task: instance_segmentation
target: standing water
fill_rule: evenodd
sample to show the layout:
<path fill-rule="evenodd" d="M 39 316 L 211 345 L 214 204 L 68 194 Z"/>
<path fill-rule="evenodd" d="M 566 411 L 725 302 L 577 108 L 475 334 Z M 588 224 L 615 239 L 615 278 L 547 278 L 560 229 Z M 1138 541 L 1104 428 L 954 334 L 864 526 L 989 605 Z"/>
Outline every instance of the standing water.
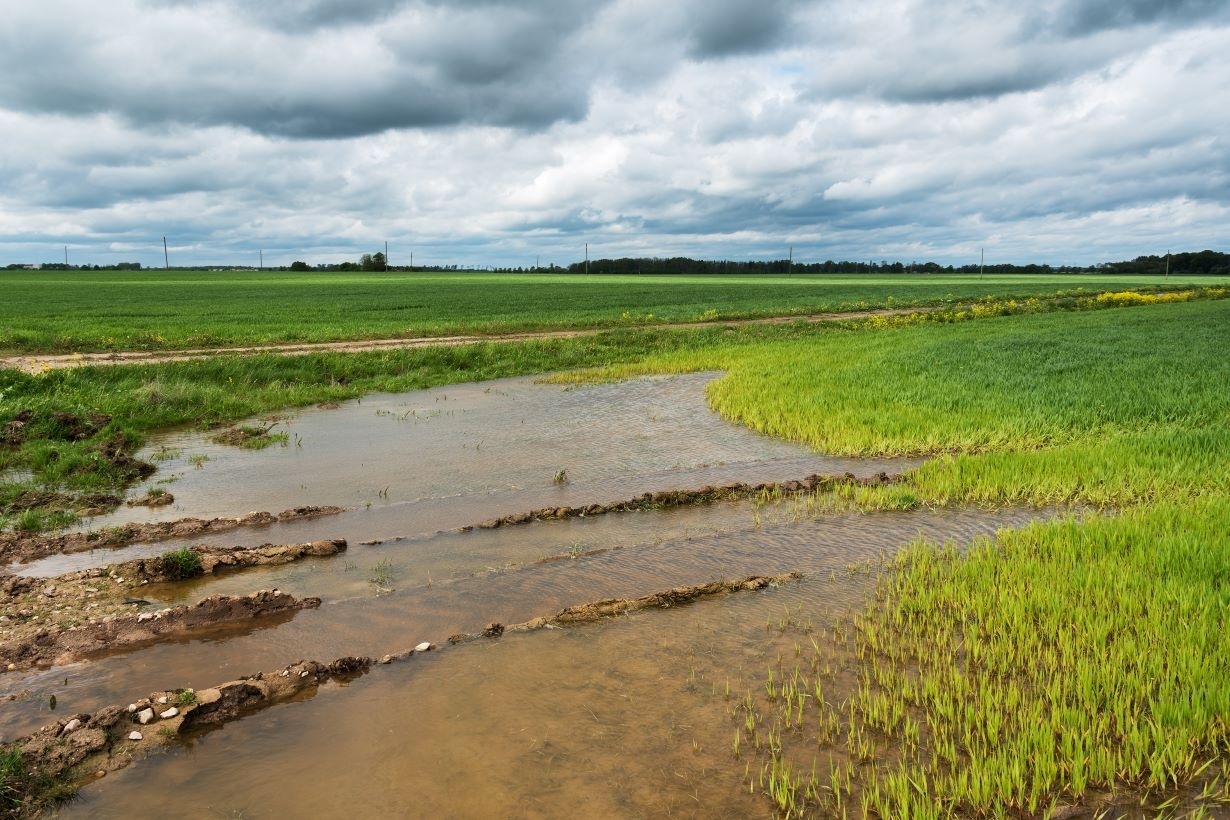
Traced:
<path fill-rule="evenodd" d="M 201 688 L 301 660 L 395 653 L 426 640 L 443 646 L 231 723 L 102 779 L 59 812 L 66 817 L 451 816 L 455 817 L 688 816 L 770 816 L 769 805 L 749 789 L 729 747 L 728 707 L 718 688 L 755 686 L 776 648 L 765 636 L 765 622 L 783 610 L 823 623 L 862 605 L 870 576 L 850 570 L 919 536 L 963 542 L 1029 516 L 966 511 L 845 514 L 762 522 L 752 501 L 622 513 L 459 532 L 483 520 L 544 507 L 608 503 L 663 489 L 695 489 L 709 484 L 787 481 L 813 474 L 899 472 L 916 462 L 828 459 L 725 422 L 706 409 L 703 391 L 712 374 L 566 389 L 517 379 L 366 398 L 338 408 L 296 412 L 277 421 L 286 444 L 252 452 L 213 444 L 205 433 L 179 432 L 151 442 L 161 481 L 176 497 L 175 505 L 154 512 L 133 507 L 89 523 L 94 528 L 130 521 L 222 516 L 316 504 L 351 507 L 341 515 L 171 542 L 47 559 L 21 569 L 44 577 L 201 542 L 227 546 L 346 537 L 351 547 L 339 556 L 172 585 L 151 585 L 141 593 L 157 607 L 268 587 L 324 599 L 320 608 L 131 648 L 81 664 L 3 676 L 1 692 L 56 693 L 63 714 L 129 702 L 157 689 Z M 634 598 L 676 586 L 795 571 L 803 581 L 595 622 L 449 646 L 446 636 L 551 614 L 566 606 L 607 598 Z M 50 721 L 42 696 L 8 703 L 0 728 L 10 738 Z"/>

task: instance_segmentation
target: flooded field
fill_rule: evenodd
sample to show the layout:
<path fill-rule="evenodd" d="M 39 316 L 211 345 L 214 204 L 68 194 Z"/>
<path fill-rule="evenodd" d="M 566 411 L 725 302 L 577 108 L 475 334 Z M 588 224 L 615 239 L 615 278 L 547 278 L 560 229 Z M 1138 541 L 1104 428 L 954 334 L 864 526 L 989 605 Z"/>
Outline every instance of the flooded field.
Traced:
<path fill-rule="evenodd" d="M 794 481 L 811 474 L 898 474 L 916 461 L 828 459 L 725 423 L 704 406 L 709 374 L 570 389 L 512 380 L 385 396 L 280 417 L 288 441 L 257 452 L 216 444 L 200 432 L 176 432 L 153 442 L 141 456 L 156 458 L 160 471 L 147 482 L 175 494 L 175 504 L 153 510 L 135 507 L 89 521 L 89 527 L 333 504 L 349 508 L 341 514 L 172 541 L 58 556 L 11 568 L 23 575 L 46 578 L 200 543 L 229 546 L 345 538 L 349 546 L 341 555 L 140 588 L 141 611 L 270 588 L 323 599 L 320 606 L 116 649 L 85 662 L 0 675 L 0 734 L 11 739 L 63 716 L 129 703 L 155 690 L 198 689 L 306 659 L 393 655 L 425 641 L 438 647 L 205 732 L 87 786 L 61 817 L 454 816 L 771 817 L 771 805 L 747 783 L 744 761 L 733 751 L 730 693 L 761 686 L 765 672 L 798 638 L 771 625 L 784 619 L 823 630 L 864 603 L 875 579 L 867 567 L 916 537 L 961 542 L 1036 518 L 1037 512 L 954 510 L 812 516 L 748 499 L 482 528 L 480 522 L 544 507 L 602 504 L 663 490 Z M 801 580 L 598 621 L 449 645 L 448 636 L 548 616 L 567 606 L 609 598 L 635 598 L 676 586 L 799 572 Z"/>

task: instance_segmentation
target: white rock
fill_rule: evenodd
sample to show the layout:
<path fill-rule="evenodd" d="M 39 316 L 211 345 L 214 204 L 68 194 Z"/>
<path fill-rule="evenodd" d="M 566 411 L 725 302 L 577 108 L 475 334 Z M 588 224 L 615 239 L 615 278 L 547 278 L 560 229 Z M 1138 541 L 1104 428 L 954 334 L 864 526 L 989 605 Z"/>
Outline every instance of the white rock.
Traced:
<path fill-rule="evenodd" d="M 133 713 L 137 711 L 137 705 L 134 703 L 128 705 L 127 710 L 129 713 Z"/>
<path fill-rule="evenodd" d="M 137 617 L 137 622 L 139 623 L 155 619 L 153 613 L 140 613 Z"/>
<path fill-rule="evenodd" d="M 422 652 L 429 651 L 432 647 L 431 643 L 425 641 L 415 646 L 414 651 L 418 652 Z"/>
<path fill-rule="evenodd" d="M 392 661 L 392 656 L 387 654 L 380 659 L 380 664 L 390 664 Z"/>
<path fill-rule="evenodd" d="M 143 739 L 143 736 L 141 732 L 135 730 L 130 732 L 127 738 L 133 741 L 139 741 Z"/>
<path fill-rule="evenodd" d="M 146 708 L 137 713 L 137 717 L 140 724 L 145 725 L 154 719 L 154 712 L 152 708 Z"/>
<path fill-rule="evenodd" d="M 304 678 L 308 676 L 308 674 L 309 674 L 307 670 L 302 670 L 304 671 L 301 671 L 299 676 L 300 678 Z"/>
<path fill-rule="evenodd" d="M 174 717 L 179 714 L 179 710 L 175 707 L 171 707 L 165 711 L 161 712 L 159 716 L 163 719 L 169 719 Z"/>
<path fill-rule="evenodd" d="M 64 725 L 62 732 L 65 734 L 70 733 L 79 728 L 82 724 L 81 719 L 73 718 Z"/>

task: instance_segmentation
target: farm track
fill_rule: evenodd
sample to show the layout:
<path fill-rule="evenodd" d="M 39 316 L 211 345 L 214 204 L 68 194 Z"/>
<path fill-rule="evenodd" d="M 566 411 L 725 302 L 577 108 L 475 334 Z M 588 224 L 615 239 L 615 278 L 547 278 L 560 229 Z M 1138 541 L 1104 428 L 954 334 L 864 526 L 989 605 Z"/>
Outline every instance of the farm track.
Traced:
<path fill-rule="evenodd" d="M 277 344 L 167 351 L 115 351 L 42 355 L 26 354 L 0 357 L 0 368 L 16 369 L 35 374 L 56 369 L 95 365 L 152 364 L 203 359 L 220 355 L 248 355 L 275 354 L 289 356 L 329 352 L 343 353 L 471 345 L 475 344 L 575 338 L 600 334 L 617 328 L 606 327 L 551 331 L 365 340 Z M 848 321 L 880 316 L 892 316 L 934 311 L 939 307 L 915 307 L 768 317 L 764 318 L 654 325 L 650 327 L 669 330 L 710 327 L 785 324 L 795 322 L 818 323 Z"/>

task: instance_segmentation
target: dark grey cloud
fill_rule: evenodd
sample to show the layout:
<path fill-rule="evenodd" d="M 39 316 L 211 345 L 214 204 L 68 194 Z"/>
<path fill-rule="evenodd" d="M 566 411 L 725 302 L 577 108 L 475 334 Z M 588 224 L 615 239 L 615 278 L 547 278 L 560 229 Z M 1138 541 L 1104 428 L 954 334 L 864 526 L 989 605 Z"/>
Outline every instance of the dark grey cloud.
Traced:
<path fill-rule="evenodd" d="M 703 59 L 755 53 L 779 47 L 790 33 L 793 11 L 796 4 L 790 0 L 707 0 L 693 5 L 689 8 L 690 52 L 693 56 Z"/>
<path fill-rule="evenodd" d="M 103 9 L 88 0 L 42 0 L 8 9 L 0 21 L 0 261 L 38 261 L 63 255 L 160 264 L 162 235 L 168 235 L 175 263 L 253 262 L 262 248 L 268 264 L 338 261 L 383 247 L 421 262 L 485 264 L 575 261 L 586 242 L 602 255 L 690 255 L 736 258 L 834 258 L 969 260 L 985 244 L 989 258 L 1070 262 L 1154 252 L 1153 244 L 1223 248 L 1230 203 L 1229 22 L 1220 8 L 1201 2 L 1103 4 L 1060 0 L 1025 6 L 1004 1 L 684 0 L 550 0 L 512 4 L 488 0 L 179 0 L 114 0 Z"/>
<path fill-rule="evenodd" d="M 430 128 L 474 124 L 538 129 L 585 114 L 594 66 L 570 58 L 569 45 L 603 3 L 595 2 L 543 2 L 515 7 L 497 3 L 372 0 L 356 3 L 157 2 L 137 6 L 117 4 L 108 23 L 68 12 L 73 0 L 57 0 L 65 9 L 63 24 L 50 25 L 48 19 L 29 11 L 0 24 L 0 72 L 13 81 L 0 84 L 0 104 L 14 109 L 83 116 L 107 112 L 140 124 L 234 125 L 259 133 L 300 138 L 340 138 L 404 128 Z"/>
<path fill-rule="evenodd" d="M 1061 31 L 1074 36 L 1082 36 L 1103 30 L 1153 24 L 1168 26 L 1185 25 L 1197 22 L 1230 19 L 1230 7 L 1222 0 L 1069 0 L 1060 4 L 1053 14 L 1052 20 L 1055 27 Z"/>

